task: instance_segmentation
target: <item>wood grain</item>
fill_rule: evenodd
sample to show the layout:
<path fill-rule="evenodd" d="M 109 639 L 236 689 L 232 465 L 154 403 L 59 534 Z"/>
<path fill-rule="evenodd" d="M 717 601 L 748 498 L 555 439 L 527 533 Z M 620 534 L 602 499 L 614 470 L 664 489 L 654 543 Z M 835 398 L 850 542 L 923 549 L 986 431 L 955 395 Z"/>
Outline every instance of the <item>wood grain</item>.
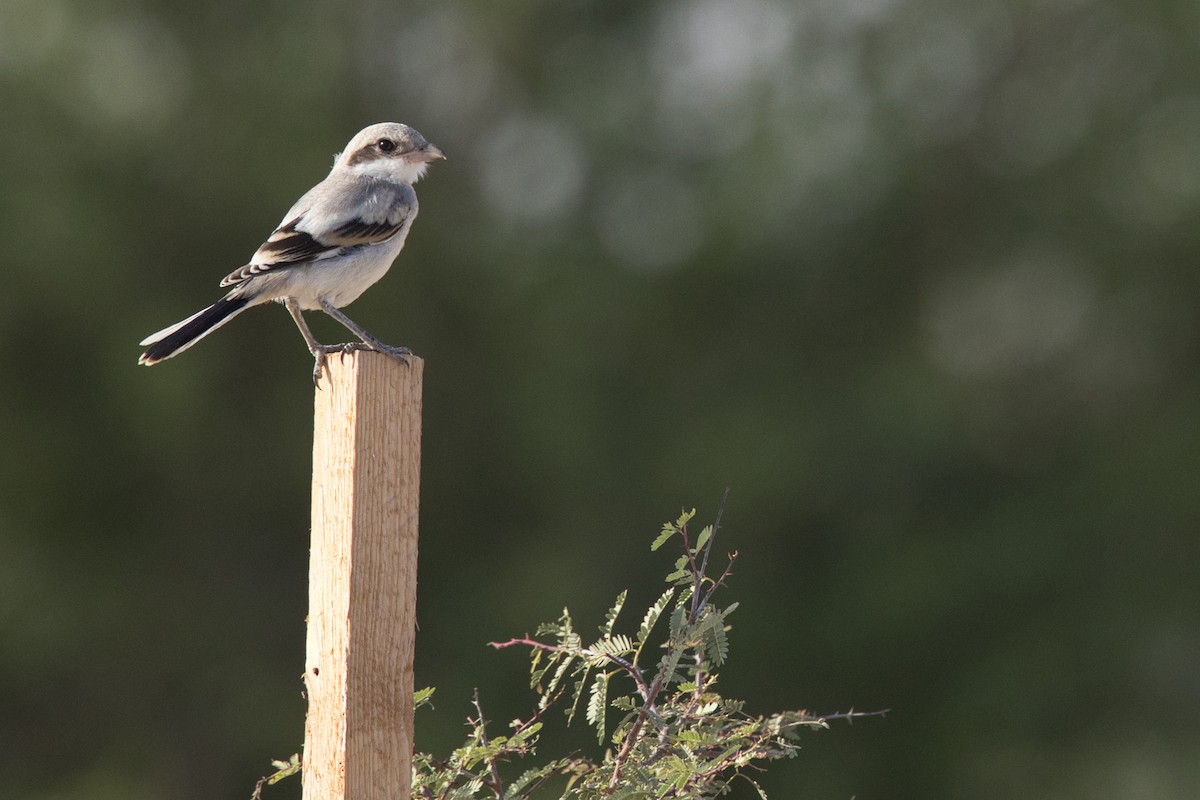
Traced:
<path fill-rule="evenodd" d="M 316 391 L 313 464 L 309 605 L 305 674 L 308 701 L 303 766 L 303 800 L 395 800 L 409 797 L 413 743 L 413 660 L 415 627 L 423 360 L 411 356 L 407 366 L 379 353 L 360 351 L 329 359 L 329 372 Z"/>

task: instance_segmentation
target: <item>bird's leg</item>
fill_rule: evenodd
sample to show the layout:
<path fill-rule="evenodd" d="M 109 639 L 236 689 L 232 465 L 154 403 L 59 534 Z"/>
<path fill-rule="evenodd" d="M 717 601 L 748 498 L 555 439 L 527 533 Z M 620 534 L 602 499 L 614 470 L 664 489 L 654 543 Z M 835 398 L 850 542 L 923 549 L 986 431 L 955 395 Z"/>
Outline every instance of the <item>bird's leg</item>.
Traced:
<path fill-rule="evenodd" d="M 315 338 L 304 319 L 297 301 L 291 297 L 286 297 L 281 300 L 292 317 L 304 338 L 309 349 L 315 360 L 313 372 L 313 382 L 319 389 L 319 384 L 321 373 L 327 370 L 326 362 L 328 354 L 335 352 L 344 353 L 346 345 L 322 345 Z"/>
<path fill-rule="evenodd" d="M 402 363 L 408 364 L 405 356 L 411 355 L 411 350 L 405 347 L 396 347 L 385 344 L 372 335 L 327 301 L 321 298 L 320 305 L 323 310 L 357 336 L 371 349 L 391 357 Z M 354 344 L 342 346 L 347 349 L 362 349 L 361 345 Z"/>

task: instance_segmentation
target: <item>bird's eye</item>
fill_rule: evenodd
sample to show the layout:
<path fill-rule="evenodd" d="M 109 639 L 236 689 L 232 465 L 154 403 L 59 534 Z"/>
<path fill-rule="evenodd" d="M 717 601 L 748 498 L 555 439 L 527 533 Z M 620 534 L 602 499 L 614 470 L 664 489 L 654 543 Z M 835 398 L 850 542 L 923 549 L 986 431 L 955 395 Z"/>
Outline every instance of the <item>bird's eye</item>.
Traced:
<path fill-rule="evenodd" d="M 396 144 L 393 140 L 386 138 L 378 140 L 377 145 L 382 152 L 391 152 L 396 149 Z"/>

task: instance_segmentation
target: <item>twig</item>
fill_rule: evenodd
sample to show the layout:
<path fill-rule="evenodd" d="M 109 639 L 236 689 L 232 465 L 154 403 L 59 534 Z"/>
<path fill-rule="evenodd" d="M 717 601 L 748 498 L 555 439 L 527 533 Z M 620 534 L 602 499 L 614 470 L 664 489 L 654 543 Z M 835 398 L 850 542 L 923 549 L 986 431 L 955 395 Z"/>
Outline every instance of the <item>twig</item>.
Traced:
<path fill-rule="evenodd" d="M 267 785 L 272 785 L 285 778 L 295 774 L 301 770 L 302 766 L 298 754 L 294 754 L 288 762 L 278 761 L 271 762 L 278 768 L 275 773 L 261 777 L 256 783 L 255 788 L 251 796 L 251 800 L 261 800 L 263 787 Z"/>
<path fill-rule="evenodd" d="M 892 710 L 886 709 L 869 712 L 862 712 L 856 711 L 852 708 L 846 712 L 837 712 L 830 714 L 820 716 L 820 720 L 846 719 L 851 725 L 854 719 L 858 718 L 867 717 L 884 716 Z"/>
<path fill-rule="evenodd" d="M 732 574 L 732 568 L 738 556 L 738 551 L 728 554 L 728 562 L 726 567 L 717 580 L 710 586 L 701 603 L 698 611 L 702 611 L 704 607 L 709 604 L 713 595 L 717 589 L 724 584 L 727 577 Z"/>
<path fill-rule="evenodd" d="M 486 731 L 486 722 L 481 706 L 478 688 L 474 692 L 473 704 L 477 712 L 477 723 L 481 742 L 485 748 L 489 746 L 489 738 Z M 496 759 L 492 756 L 488 761 L 493 784 L 492 788 L 498 800 L 504 800 L 504 790 Z"/>
<path fill-rule="evenodd" d="M 703 608 L 707 605 L 716 589 L 730 573 L 729 569 L 732 565 L 732 559 L 721 577 L 711 585 L 706 593 L 702 596 L 700 591 L 706 577 L 708 561 L 720 524 L 729 492 L 727 487 L 722 496 L 708 539 L 705 543 L 700 564 L 698 566 L 688 542 L 686 527 L 682 532 L 685 548 L 692 572 L 693 584 L 689 622 L 694 623 L 698 621 Z"/>
<path fill-rule="evenodd" d="M 568 648 L 558 645 L 547 644 L 531 638 L 526 635 L 525 637 L 515 638 L 502 642 L 490 642 L 487 644 L 497 650 L 519 645 L 524 645 L 529 647 L 547 652 L 560 652 L 571 653 L 572 651 Z"/>
<path fill-rule="evenodd" d="M 689 540 L 686 523 L 680 530 L 692 575 L 693 589 L 688 624 L 696 624 L 701 612 L 711 599 L 713 594 L 729 575 L 737 554 L 733 553 L 726 568 L 701 599 L 700 590 L 707 567 L 708 557 L 719 526 L 729 492 L 728 487 L 722 496 L 709 538 L 705 544 L 701 564 L 697 564 Z M 614 790 L 618 787 L 623 766 L 631 753 L 650 713 L 654 712 L 657 695 L 661 690 L 668 676 L 661 669 L 643 695 L 644 704 L 624 741 L 620 750 L 614 760 L 613 772 L 609 784 L 609 789 Z M 664 657 L 663 664 L 670 660 Z"/>
<path fill-rule="evenodd" d="M 613 772 L 609 784 L 609 789 L 614 790 L 619 786 L 623 765 L 628 758 L 646 720 L 646 713 L 644 707 L 639 713 L 623 743 L 621 748 L 614 760 Z"/>
<path fill-rule="evenodd" d="M 648 688 L 643 707 L 638 712 L 638 716 L 632 725 L 628 734 L 623 742 L 620 750 L 614 760 L 613 772 L 609 785 L 610 790 L 615 790 L 620 783 L 621 771 L 633 748 L 649 715 L 655 711 L 657 695 L 661 690 L 665 681 L 665 674 L 660 670 L 653 682 Z"/>
<path fill-rule="evenodd" d="M 712 527 L 712 532 L 705 547 L 700 567 L 701 576 L 707 574 L 707 568 L 709 556 L 719 530 L 725 507 L 730 491 L 729 487 L 726 487 L 722 495 Z"/>
<path fill-rule="evenodd" d="M 692 577 L 692 590 L 690 600 L 689 621 L 694 622 L 698 616 L 698 605 L 700 597 L 700 591 L 703 575 L 696 562 L 694 553 L 691 544 L 686 523 L 679 528 L 683 543 L 684 549 Z"/>
<path fill-rule="evenodd" d="M 490 642 L 489 646 L 499 650 L 518 645 L 528 646 L 533 649 L 554 653 L 562 653 L 573 656 L 581 655 L 593 658 L 605 658 L 619 667 L 624 671 L 634 680 L 639 692 L 645 701 L 649 690 L 641 669 L 622 657 L 608 653 L 599 653 L 589 648 L 572 649 L 558 645 L 544 643 L 526 636 L 521 638 L 516 638 L 503 642 Z"/>

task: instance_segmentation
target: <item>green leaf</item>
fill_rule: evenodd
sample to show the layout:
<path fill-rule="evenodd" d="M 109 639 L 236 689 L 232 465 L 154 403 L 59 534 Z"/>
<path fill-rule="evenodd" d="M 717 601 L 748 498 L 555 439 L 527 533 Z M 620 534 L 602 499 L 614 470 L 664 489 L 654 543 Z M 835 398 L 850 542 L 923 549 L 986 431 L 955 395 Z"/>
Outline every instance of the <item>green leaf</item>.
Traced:
<path fill-rule="evenodd" d="M 633 651 L 633 644 L 628 635 L 622 634 L 599 640 L 588 649 L 597 655 L 627 655 Z"/>
<path fill-rule="evenodd" d="M 479 723 L 469 727 L 466 744 L 444 758 L 418 753 L 413 755 L 413 796 L 453 800 L 486 800 L 498 794 L 491 781 L 496 764 L 520 776 L 503 787 L 506 800 L 533 800 L 553 778 L 566 784 L 549 795 L 574 800 L 650 800 L 724 797 L 738 776 L 750 781 L 760 799 L 767 795 L 741 771 L 797 755 L 800 737 L 810 729 L 829 727 L 825 720 L 799 711 L 752 718 L 737 699 L 723 698 L 717 691 L 718 667 L 729 658 L 728 617 L 737 607 L 736 602 L 723 609 L 706 601 L 717 580 L 693 574 L 693 563 L 712 549 L 716 532 L 708 525 L 689 544 L 690 551 L 675 561 L 670 585 L 646 611 L 635 634 L 614 633 L 629 593 L 621 592 L 603 618 L 599 638 L 586 649 L 566 607 L 556 622 L 541 626 L 530 654 L 531 683 L 538 692 L 538 714 L 513 723 L 508 736 L 487 737 Z M 580 706 L 604 751 L 518 768 L 518 762 L 535 756 L 542 726 L 541 712 L 558 701 L 570 723 Z M 683 512 L 675 523 L 666 523 L 654 545 L 655 550 L 686 528 L 696 512 Z M 642 656 L 651 638 L 665 638 L 652 678 Z M 609 791 L 616 758 L 621 758 L 620 785 Z M 614 708 L 614 727 L 606 745 L 607 709 Z M 413 693 L 417 704 L 428 703 L 432 688 Z M 639 693 L 657 685 L 652 705 Z M 663 615 L 669 632 L 653 636 Z M 280 770 L 293 770 L 292 763 L 278 762 Z M 692 618 L 694 600 L 698 618 Z"/>
<path fill-rule="evenodd" d="M 534 722 L 527 727 L 515 733 L 511 738 L 514 743 L 521 744 L 532 739 L 536 739 L 536 734 L 540 731 L 543 726 L 543 722 Z"/>
<path fill-rule="evenodd" d="M 677 533 L 676 529 L 668 523 L 664 525 L 662 530 L 652 543 L 651 547 L 651 551 L 656 551 L 662 547 L 669 539 Z"/>
<path fill-rule="evenodd" d="M 598 743 L 603 743 L 605 736 L 605 721 L 607 705 L 608 672 L 599 671 L 591 687 L 589 700 L 586 711 L 587 720 L 596 727 Z"/>
<path fill-rule="evenodd" d="M 698 631 L 704 644 L 706 655 L 713 664 L 718 667 L 723 665 L 728 656 L 729 647 L 722 613 L 714 609 L 710 611 L 698 625 Z"/>
<path fill-rule="evenodd" d="M 287 761 L 279 760 L 272 760 L 272 765 L 278 770 L 286 770 L 299 764 L 299 753 L 294 753 Z"/>
<path fill-rule="evenodd" d="M 743 778 L 753 785 L 761 800 L 769 800 L 768 796 L 759 784 L 753 779 L 743 773 L 739 772 L 736 775 Z"/>
<path fill-rule="evenodd" d="M 413 701 L 414 709 L 427 704 L 433 706 L 430 701 L 436 690 L 436 687 L 426 687 L 414 692 Z"/>
<path fill-rule="evenodd" d="M 600 628 L 601 635 L 607 636 L 611 635 L 617 618 L 622 610 L 627 597 L 628 592 L 626 589 L 619 594 L 614 604 L 607 612 L 605 618 L 605 622 Z"/>
<path fill-rule="evenodd" d="M 669 587 L 647 611 L 640 626 L 637 641 L 639 646 L 646 642 L 662 613 L 674 595 L 675 589 Z"/>
<path fill-rule="evenodd" d="M 529 685 L 531 689 L 537 689 L 540 691 L 541 684 L 546 674 L 549 670 L 555 664 L 555 660 L 548 660 L 544 667 L 540 665 L 545 654 L 541 649 L 533 648 L 531 657 L 530 678 Z"/>
<path fill-rule="evenodd" d="M 563 646 L 569 646 L 568 642 L 576 637 L 573 629 L 571 617 L 568 608 L 564 607 L 562 614 L 559 620 L 558 626 L 555 630 L 559 640 L 559 644 Z"/>
<path fill-rule="evenodd" d="M 291 755 L 287 762 L 280 760 L 273 760 L 272 765 L 278 770 L 270 776 L 266 778 L 267 785 L 273 785 L 284 779 L 301 771 L 301 766 L 298 753 Z"/>
<path fill-rule="evenodd" d="M 683 647 L 675 646 L 671 646 L 661 660 L 659 666 L 659 674 L 663 676 L 663 686 L 669 685 L 674 679 L 676 670 L 684 651 Z"/>
<path fill-rule="evenodd" d="M 556 654 L 555 657 L 562 656 L 562 659 L 551 681 L 546 690 L 547 695 L 551 695 L 556 691 L 568 669 L 571 664 L 575 659 L 575 655 Z"/>
<path fill-rule="evenodd" d="M 677 584 L 684 583 L 692 583 L 692 577 L 690 572 L 687 568 L 677 570 L 666 576 L 665 581 L 669 583 L 673 583 Z"/>
<path fill-rule="evenodd" d="M 686 619 L 686 612 L 683 603 L 678 602 L 670 617 L 670 623 L 669 628 L 670 634 L 670 638 L 673 642 L 681 637 L 680 635 L 684 628 Z"/>
<path fill-rule="evenodd" d="M 678 558 L 675 563 L 675 570 L 665 578 L 665 582 L 680 584 L 690 584 L 694 582 L 694 578 L 690 561 L 687 555 L 683 555 Z"/>
<path fill-rule="evenodd" d="M 525 772 L 510 784 L 505 787 L 504 797 L 508 800 L 520 800 L 524 798 L 532 797 L 534 792 L 550 778 L 556 775 L 563 775 L 570 774 L 573 763 L 570 759 L 565 758 L 552 761 L 540 767 L 533 768 Z"/>
<path fill-rule="evenodd" d="M 637 701 L 631 696 L 622 696 L 613 699 L 610 705 L 613 707 L 623 711 L 634 711 L 637 707 Z"/>
<path fill-rule="evenodd" d="M 689 511 L 683 511 L 675 524 L 676 528 L 681 529 L 687 525 L 695 516 L 697 514 L 695 507 Z"/>
<path fill-rule="evenodd" d="M 570 709 L 566 712 L 568 725 L 571 724 L 577 711 L 578 705 L 592 667 L 581 661 L 581 667 L 577 668 L 574 674 L 581 674 L 580 679 L 574 683 L 573 701 Z"/>

